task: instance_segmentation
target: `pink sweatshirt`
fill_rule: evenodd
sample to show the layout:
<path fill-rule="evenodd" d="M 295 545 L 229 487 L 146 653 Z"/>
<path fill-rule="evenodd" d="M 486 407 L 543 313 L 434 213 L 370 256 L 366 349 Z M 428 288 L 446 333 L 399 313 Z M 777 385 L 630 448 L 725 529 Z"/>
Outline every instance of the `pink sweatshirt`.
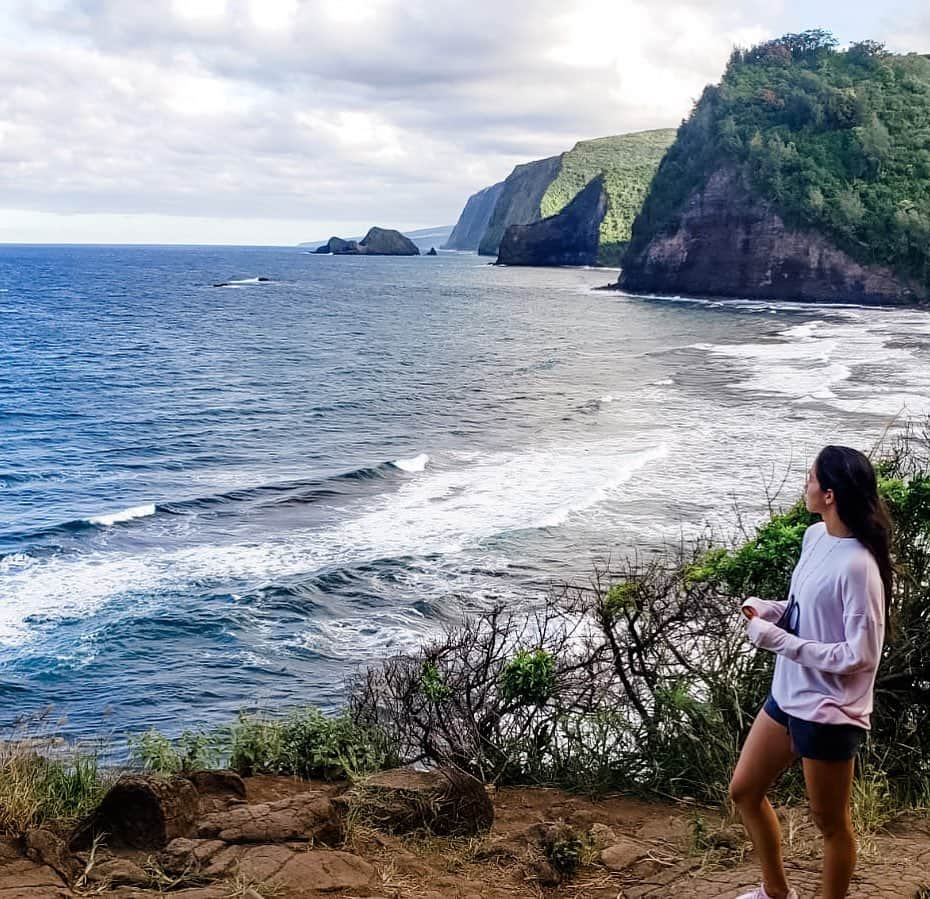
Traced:
<path fill-rule="evenodd" d="M 789 603 L 751 597 L 742 605 L 752 607 L 758 614 L 748 623 L 747 636 L 754 645 L 778 654 L 771 691 L 774 699 L 785 713 L 806 721 L 830 724 L 850 724 L 869 729 L 873 700 L 873 689 L 884 636 L 884 590 L 877 563 L 867 548 L 855 538 L 831 537 L 822 521 L 810 527 L 804 535 L 801 557 L 793 572 L 790 593 L 800 606 L 795 614 L 796 636 L 774 625 Z"/>

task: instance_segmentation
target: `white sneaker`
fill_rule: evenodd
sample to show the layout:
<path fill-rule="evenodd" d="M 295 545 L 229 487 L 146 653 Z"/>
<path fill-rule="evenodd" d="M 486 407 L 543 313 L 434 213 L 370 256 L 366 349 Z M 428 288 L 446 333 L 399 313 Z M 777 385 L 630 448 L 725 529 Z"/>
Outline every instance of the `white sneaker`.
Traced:
<path fill-rule="evenodd" d="M 765 890 L 763 884 L 758 887 L 746 893 L 740 895 L 737 899 L 774 899 Z M 798 894 L 794 889 L 790 889 L 788 894 L 787 899 L 798 899 Z"/>

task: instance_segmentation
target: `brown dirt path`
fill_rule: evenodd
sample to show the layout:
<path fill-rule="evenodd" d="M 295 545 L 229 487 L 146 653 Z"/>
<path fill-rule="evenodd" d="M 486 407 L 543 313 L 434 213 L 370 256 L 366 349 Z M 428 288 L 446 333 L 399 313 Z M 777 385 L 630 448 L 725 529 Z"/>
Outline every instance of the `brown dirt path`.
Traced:
<path fill-rule="evenodd" d="M 83 889 L 69 888 L 52 867 L 27 860 L 15 841 L 0 840 L 0 899 L 62 899 L 84 895 L 124 899 L 143 899 L 163 894 L 182 899 L 308 899 L 326 896 L 390 899 L 507 899 L 518 896 L 569 899 L 658 899 L 683 896 L 693 899 L 732 899 L 759 878 L 741 829 L 725 825 L 714 812 L 682 804 L 653 804 L 622 797 L 591 800 L 554 789 L 508 788 L 493 792 L 497 820 L 489 834 L 469 839 L 443 839 L 435 837 L 394 837 L 360 827 L 352 828 L 345 845 L 336 850 L 291 843 L 254 848 L 250 875 L 228 876 L 212 883 L 179 882 L 156 889 L 154 882 L 119 887 L 103 883 L 89 884 Z M 930 889 L 930 814 L 899 819 L 887 832 L 861 839 L 861 858 L 849 899 L 929 899 Z M 819 839 L 803 808 L 782 811 L 788 874 L 803 899 L 817 897 L 819 886 Z M 558 884 L 543 861 L 539 843 L 548 826 L 559 820 L 614 847 L 603 852 L 591 847 L 584 852 L 582 866 L 574 876 Z M 311 789 L 338 792 L 340 785 L 301 782 L 287 778 L 260 777 L 247 780 L 248 805 L 287 799 Z M 262 863 L 279 870 L 284 863 L 300 873 L 282 887 L 261 880 Z M 119 858 L 152 870 L 147 854 L 125 852 Z M 695 822 L 700 817 L 703 850 L 695 849 Z M 342 879 L 352 887 L 334 887 Z"/>

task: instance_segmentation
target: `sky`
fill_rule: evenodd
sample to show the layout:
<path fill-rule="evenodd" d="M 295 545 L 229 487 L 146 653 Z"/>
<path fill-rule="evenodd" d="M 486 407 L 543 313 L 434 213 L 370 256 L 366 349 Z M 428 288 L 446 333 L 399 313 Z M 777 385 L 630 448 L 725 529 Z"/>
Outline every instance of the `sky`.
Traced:
<path fill-rule="evenodd" d="M 454 223 L 468 195 L 507 176 L 515 164 L 565 151 L 578 140 L 679 124 L 707 83 L 718 81 L 731 49 L 809 27 L 828 27 L 842 43 L 867 38 L 884 41 L 892 51 L 930 52 L 930 5 L 922 0 L 852 0 L 739 2 L 732 0 L 175 0 L 0 0 L 0 242 L 265 244 L 288 245 L 332 235 L 362 235 L 371 225 L 407 229 Z"/>

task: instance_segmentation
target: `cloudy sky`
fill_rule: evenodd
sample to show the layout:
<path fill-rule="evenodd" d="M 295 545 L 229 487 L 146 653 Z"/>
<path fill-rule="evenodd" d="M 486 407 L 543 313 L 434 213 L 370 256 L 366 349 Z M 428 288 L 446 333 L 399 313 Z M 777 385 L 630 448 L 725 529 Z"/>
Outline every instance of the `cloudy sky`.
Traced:
<path fill-rule="evenodd" d="M 361 234 L 372 224 L 406 229 L 453 223 L 469 193 L 505 177 L 516 163 L 560 152 L 580 139 L 678 124 L 706 83 L 717 80 L 732 47 L 811 27 L 828 27 L 842 43 L 867 37 L 886 41 L 892 50 L 930 52 L 930 7 L 922 0 L 806 0 L 430 0 L 0 0 L 0 241 L 290 244 L 333 234 Z"/>

